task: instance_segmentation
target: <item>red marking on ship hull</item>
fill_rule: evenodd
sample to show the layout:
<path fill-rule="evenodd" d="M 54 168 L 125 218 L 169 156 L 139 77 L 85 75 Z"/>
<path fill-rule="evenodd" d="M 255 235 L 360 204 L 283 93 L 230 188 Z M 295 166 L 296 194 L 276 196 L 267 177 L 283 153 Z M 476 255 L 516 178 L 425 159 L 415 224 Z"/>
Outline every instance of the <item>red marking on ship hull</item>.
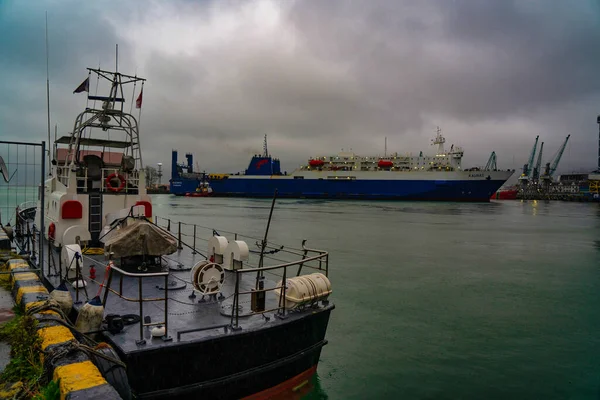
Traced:
<path fill-rule="evenodd" d="M 292 400 L 300 399 L 309 392 L 312 388 L 310 384 L 310 380 L 317 370 L 317 366 L 315 365 L 307 370 L 273 387 L 243 398 L 242 400 L 264 400 L 269 399 L 273 400 L 294 399 Z"/>

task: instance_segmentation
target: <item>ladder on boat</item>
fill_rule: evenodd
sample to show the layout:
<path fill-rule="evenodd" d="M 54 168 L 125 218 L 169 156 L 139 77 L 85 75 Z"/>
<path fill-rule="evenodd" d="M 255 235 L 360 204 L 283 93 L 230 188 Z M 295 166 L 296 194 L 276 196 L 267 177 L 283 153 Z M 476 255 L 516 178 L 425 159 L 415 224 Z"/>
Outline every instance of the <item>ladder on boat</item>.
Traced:
<path fill-rule="evenodd" d="M 102 193 L 89 193 L 89 230 L 91 238 L 92 243 L 97 243 L 99 239 L 102 228 Z"/>

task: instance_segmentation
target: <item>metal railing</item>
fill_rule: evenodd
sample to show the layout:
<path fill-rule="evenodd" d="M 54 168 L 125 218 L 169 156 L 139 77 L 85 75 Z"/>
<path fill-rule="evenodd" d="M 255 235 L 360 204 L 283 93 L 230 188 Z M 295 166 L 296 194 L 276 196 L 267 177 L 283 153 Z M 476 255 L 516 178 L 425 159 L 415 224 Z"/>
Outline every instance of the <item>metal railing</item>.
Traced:
<path fill-rule="evenodd" d="M 264 293 L 262 307 L 255 307 L 250 314 L 244 316 L 264 314 L 272 311 L 280 318 L 284 318 L 289 309 L 286 304 L 287 282 L 288 277 L 302 275 L 303 269 L 307 268 L 323 272 L 327 277 L 329 272 L 329 252 L 306 247 L 304 240 L 300 249 L 289 248 L 273 244 L 265 244 L 260 257 L 276 260 L 284 261 L 274 265 L 251 268 L 246 267 L 231 271 L 235 276 L 235 284 L 233 293 L 228 297 L 232 298 L 232 309 L 229 324 L 201 328 L 200 330 L 220 328 L 235 330 L 239 329 L 240 307 L 240 297 L 245 296 L 257 296 Z M 102 303 L 106 308 L 109 292 L 126 301 L 139 303 L 139 339 L 135 342 L 140 345 L 146 344 L 144 337 L 144 328 L 154 326 L 164 326 L 165 330 L 162 340 L 167 341 L 173 340 L 169 335 L 169 309 L 168 305 L 169 295 L 169 271 L 148 273 L 139 273 L 127 272 L 110 261 L 105 275 L 106 281 L 99 282 L 94 279 L 82 276 L 81 267 L 83 258 L 89 258 L 82 254 L 81 259 L 75 259 L 75 282 L 88 279 L 105 289 Z M 31 250 L 31 256 L 34 260 L 41 237 L 39 232 L 31 221 L 27 221 L 19 215 L 18 223 L 15 227 L 15 234 L 24 245 Z M 180 248 L 186 247 L 193 251 L 198 253 L 195 247 L 198 228 L 211 229 L 203 226 L 183 223 L 162 218 L 167 222 L 166 228 L 170 231 L 172 225 L 177 227 L 178 244 Z M 164 277 L 164 297 L 144 298 L 143 280 L 157 277 Z M 164 321 L 156 322 L 146 322 L 144 315 L 144 303 L 159 301 L 164 302 Z M 123 282 L 124 276 L 138 280 L 138 297 L 126 297 L 123 292 Z M 281 282 L 270 287 L 264 287 L 264 274 L 281 271 Z M 254 289 L 248 290 L 241 290 L 240 285 L 243 279 L 244 274 L 256 274 L 256 283 Z M 187 226 L 193 228 L 194 244 L 190 246 L 182 240 L 182 229 Z M 266 293 L 279 291 L 277 306 L 266 309 Z M 271 255 L 279 252 L 291 255 L 298 259 L 291 261 L 279 260 Z M 231 232 L 221 231 L 234 236 L 235 240 L 241 237 L 259 240 L 260 239 Z M 112 288 L 114 272 L 118 272 L 119 281 L 118 289 Z M 67 281 L 76 293 L 75 303 L 79 302 L 79 288 Z M 198 331 L 198 329 L 182 330 L 177 335 L 178 339 L 184 334 Z M 59 257 L 59 269 L 58 276 L 62 276 L 62 257 Z M 48 276 L 52 276 L 49 272 L 52 265 L 48 264 Z M 67 272 L 72 266 L 65 266 Z M 51 241 L 47 242 L 50 251 Z M 89 259 L 101 265 L 97 260 Z M 155 217 L 156 222 L 162 217 Z M 212 229 L 212 234 L 217 233 Z M 87 291 L 83 285 L 87 297 Z"/>
<path fill-rule="evenodd" d="M 298 268 L 295 276 L 300 276 L 303 268 L 305 267 L 324 272 L 328 277 L 329 254 L 325 251 L 305 247 L 305 242 L 304 240 L 302 246 L 303 250 L 302 259 L 281 264 L 270 266 L 255 268 L 246 268 L 234 270 L 235 276 L 235 287 L 233 297 L 231 320 L 230 324 L 233 330 L 238 329 L 239 325 L 239 316 L 240 312 L 239 301 L 241 295 L 245 295 L 256 296 L 260 293 L 265 293 L 272 292 L 279 290 L 278 306 L 273 308 L 262 310 L 253 311 L 252 314 L 263 314 L 273 312 L 280 318 L 285 318 L 287 310 L 286 303 L 288 268 L 298 266 Z M 282 276 L 281 285 L 269 288 L 265 288 L 260 284 L 261 278 L 265 272 L 272 272 L 277 270 L 282 270 Z M 239 286 L 243 275 L 252 273 L 257 275 L 255 288 L 249 291 L 241 291 Z M 318 268 L 306 264 L 312 261 L 318 261 Z M 316 255 L 308 257 L 309 253 L 315 253 Z"/>
<path fill-rule="evenodd" d="M 45 193 L 43 189 L 46 176 L 46 164 L 48 160 L 45 141 L 37 143 L 31 142 L 5 141 L 3 139 L 0 143 L 0 159 L 5 167 L 2 174 L 5 182 L 4 193 L 7 199 L 0 202 L 0 223 L 7 225 L 12 219 L 8 211 L 16 210 L 18 205 L 29 198 L 38 198 L 41 204 L 45 204 Z M 33 238 L 29 251 L 31 263 L 40 267 L 44 264 L 44 258 L 41 236 L 45 230 L 45 211 L 43 206 L 40 211 L 39 226 L 29 226 L 29 235 Z M 27 188 L 35 188 L 35 186 L 42 189 L 28 191 Z M 15 215 L 15 226 L 18 219 Z"/>
<path fill-rule="evenodd" d="M 100 178 L 96 178 L 92 184 L 91 189 L 88 185 L 89 180 L 92 179 L 88 174 L 88 168 L 82 166 L 77 176 L 77 191 L 82 192 L 94 191 L 107 192 L 111 191 L 106 183 L 106 179 L 113 174 L 124 177 L 125 182 L 122 189 L 118 189 L 119 192 L 128 193 L 139 191 L 140 173 L 137 169 L 131 172 L 124 172 L 118 167 L 106 168 L 102 168 Z M 69 175 L 70 171 L 68 166 L 61 166 L 63 172 L 58 175 L 59 181 L 66 186 L 68 186 Z M 94 182 L 97 182 L 97 187 L 94 187 Z M 115 189 L 120 188 L 117 185 Z"/>
<path fill-rule="evenodd" d="M 140 339 L 135 342 L 139 345 L 147 344 L 144 338 L 144 327 L 164 325 L 165 329 L 165 333 L 162 339 L 169 342 L 171 338 L 168 334 L 168 280 L 169 272 L 141 273 L 132 273 L 115 266 L 111 261 L 108 267 L 108 276 L 104 294 L 103 303 L 106 308 L 109 291 L 114 294 L 127 301 L 139 303 L 140 331 Z M 154 298 L 143 298 L 143 279 L 152 277 L 165 277 L 164 293 L 164 297 Z M 164 321 L 160 322 L 145 322 L 143 312 L 144 306 L 144 302 L 152 302 L 155 301 L 164 301 Z M 134 278 L 138 279 L 138 298 L 130 298 L 123 295 L 123 276 Z M 114 271 L 117 271 L 120 275 L 119 291 L 118 292 L 111 288 L 111 285 Z"/>
<path fill-rule="evenodd" d="M 34 272 L 40 274 L 43 262 L 43 258 L 40 253 L 41 249 L 41 233 L 34 224 L 23 217 L 19 211 L 25 210 L 27 206 L 37 207 L 37 203 L 31 201 L 20 204 L 15 211 L 15 223 L 13 230 L 14 244 L 19 251 L 20 256 L 27 255 L 28 259 L 25 260 L 31 268 L 25 269 L 20 269 L 19 272 Z M 12 271 L 0 271 L 0 275 L 8 274 L 12 273 Z"/>
<path fill-rule="evenodd" d="M 271 266 L 244 268 L 231 271 L 235 276 L 235 280 L 230 327 L 234 330 L 239 326 L 240 309 L 239 305 L 241 296 L 255 296 L 259 293 L 265 293 L 280 290 L 278 306 L 267 310 L 254 312 L 253 314 L 264 314 L 268 312 L 274 312 L 280 317 L 284 317 L 287 311 L 285 299 L 287 289 L 284 284 L 289 276 L 302 276 L 303 269 L 307 268 L 322 272 L 328 277 L 329 273 L 329 255 L 326 251 L 305 247 L 306 240 L 303 240 L 301 248 L 297 249 L 287 247 L 271 242 L 265 245 L 264 258 L 280 262 Z M 162 217 L 154 216 L 154 223 L 168 232 L 177 239 L 178 249 L 188 248 L 195 254 L 199 253 L 197 246 L 197 240 L 208 242 L 205 238 L 198 236 L 198 231 L 202 229 L 210 231 L 211 235 L 218 234 L 228 234 L 235 240 L 249 239 L 256 241 L 257 246 L 262 243 L 264 239 L 241 234 L 234 232 L 219 230 L 219 233 L 213 228 L 196 224 L 190 224 Z M 266 272 L 282 277 L 282 285 L 269 288 L 260 287 L 261 278 Z M 255 287 L 252 291 L 240 291 L 240 284 L 243 274 L 253 273 L 257 275 Z M 278 252 L 301 258 L 294 261 L 288 261 L 276 258 L 270 253 L 280 253 Z M 298 267 L 291 275 L 289 268 Z M 191 244 L 186 243 L 186 239 L 192 242 Z M 257 255 L 258 251 L 250 251 Z M 281 275 L 276 274 L 280 271 Z"/>

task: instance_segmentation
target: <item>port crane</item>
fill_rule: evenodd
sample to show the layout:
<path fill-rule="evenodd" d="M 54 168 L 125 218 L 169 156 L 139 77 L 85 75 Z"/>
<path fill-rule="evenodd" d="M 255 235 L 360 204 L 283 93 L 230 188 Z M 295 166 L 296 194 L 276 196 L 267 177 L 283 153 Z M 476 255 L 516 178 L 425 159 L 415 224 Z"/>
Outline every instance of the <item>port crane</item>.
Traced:
<path fill-rule="evenodd" d="M 496 171 L 497 169 L 497 159 L 495 151 L 493 151 L 490 156 L 486 165 L 484 169 L 484 171 Z"/>
<path fill-rule="evenodd" d="M 531 167 L 534 161 L 535 156 L 538 142 L 539 138 L 539 135 L 536 137 L 534 145 L 527 163 L 525 164 L 523 168 L 523 172 L 519 178 L 519 182 L 520 181 L 522 186 L 526 186 L 532 173 Z"/>
<path fill-rule="evenodd" d="M 532 173 L 532 181 L 535 182 L 539 181 L 541 169 L 542 159 L 543 152 L 544 142 L 542 142 L 539 151 L 537 161 Z"/>
<path fill-rule="evenodd" d="M 540 178 L 545 182 L 549 182 L 553 179 L 553 175 L 555 172 L 561 159 L 569 139 L 571 135 L 568 135 L 554 158 L 553 161 L 546 163 L 544 174 Z"/>

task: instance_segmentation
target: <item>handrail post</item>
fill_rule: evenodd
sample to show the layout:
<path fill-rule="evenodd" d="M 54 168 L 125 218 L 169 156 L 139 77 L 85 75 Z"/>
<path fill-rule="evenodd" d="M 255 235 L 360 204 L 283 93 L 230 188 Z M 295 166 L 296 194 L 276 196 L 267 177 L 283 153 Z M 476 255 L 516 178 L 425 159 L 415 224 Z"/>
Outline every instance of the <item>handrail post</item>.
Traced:
<path fill-rule="evenodd" d="M 158 225 L 158 217 L 159 216 L 155 215 L 154 220 L 154 224 L 157 225 Z"/>
<path fill-rule="evenodd" d="M 26 252 L 30 253 L 30 241 L 34 239 L 33 238 L 31 235 L 30 230 L 30 226 L 31 225 L 27 224 L 27 235 L 26 248 Z"/>
<path fill-rule="evenodd" d="M 232 314 L 232 321 L 235 313 L 235 326 L 232 326 L 232 330 L 236 330 L 240 327 L 238 326 L 239 322 L 239 277 L 240 273 L 236 270 L 235 272 L 236 276 L 235 289 L 233 305 Z"/>
<path fill-rule="evenodd" d="M 179 220 L 178 225 L 178 248 L 179 250 L 183 249 L 182 245 L 181 234 L 181 223 Z"/>
<path fill-rule="evenodd" d="M 165 289 L 164 288 L 165 296 L 164 316 L 165 320 L 164 322 L 165 324 L 165 334 L 163 338 L 163 341 L 169 341 L 172 339 L 169 337 L 168 330 L 168 275 L 165 275 L 165 281 L 164 285 Z"/>
<path fill-rule="evenodd" d="M 196 249 L 196 232 L 197 228 L 196 224 L 194 224 L 193 229 L 193 245 L 192 254 L 197 254 Z"/>
<path fill-rule="evenodd" d="M 79 284 L 80 275 L 79 274 L 79 262 L 78 253 L 75 253 L 75 260 L 76 278 L 75 282 L 76 286 Z M 79 304 L 80 303 L 79 298 L 79 288 L 77 287 L 75 287 L 76 299 L 75 304 Z M 68 274 L 68 268 L 67 270 L 67 276 Z"/>
<path fill-rule="evenodd" d="M 147 343 L 144 339 L 143 332 L 144 326 L 143 305 L 143 299 L 142 282 L 142 278 L 138 276 L 138 280 L 139 300 L 138 298 L 139 304 L 140 326 L 140 340 L 136 342 L 136 344 L 141 345 L 143 345 Z"/>
<path fill-rule="evenodd" d="M 282 280 L 282 288 L 281 293 L 283 293 L 283 297 L 282 304 L 279 305 L 283 307 L 282 313 L 285 317 L 286 305 L 286 298 L 287 278 L 287 265 L 284 269 Z"/>
<path fill-rule="evenodd" d="M 51 276 L 51 272 L 50 259 L 53 258 L 52 255 L 52 244 L 50 240 L 48 240 L 48 248 L 47 252 L 48 256 L 48 265 L 47 276 Z M 40 268 L 40 272 L 44 271 L 43 270 L 43 265 L 41 265 Z"/>
<path fill-rule="evenodd" d="M 61 282 L 63 278 L 62 275 L 62 258 L 63 257 L 59 256 L 59 277 Z M 59 249 L 61 250 L 60 252 L 62 255 L 62 247 L 61 245 Z"/>

